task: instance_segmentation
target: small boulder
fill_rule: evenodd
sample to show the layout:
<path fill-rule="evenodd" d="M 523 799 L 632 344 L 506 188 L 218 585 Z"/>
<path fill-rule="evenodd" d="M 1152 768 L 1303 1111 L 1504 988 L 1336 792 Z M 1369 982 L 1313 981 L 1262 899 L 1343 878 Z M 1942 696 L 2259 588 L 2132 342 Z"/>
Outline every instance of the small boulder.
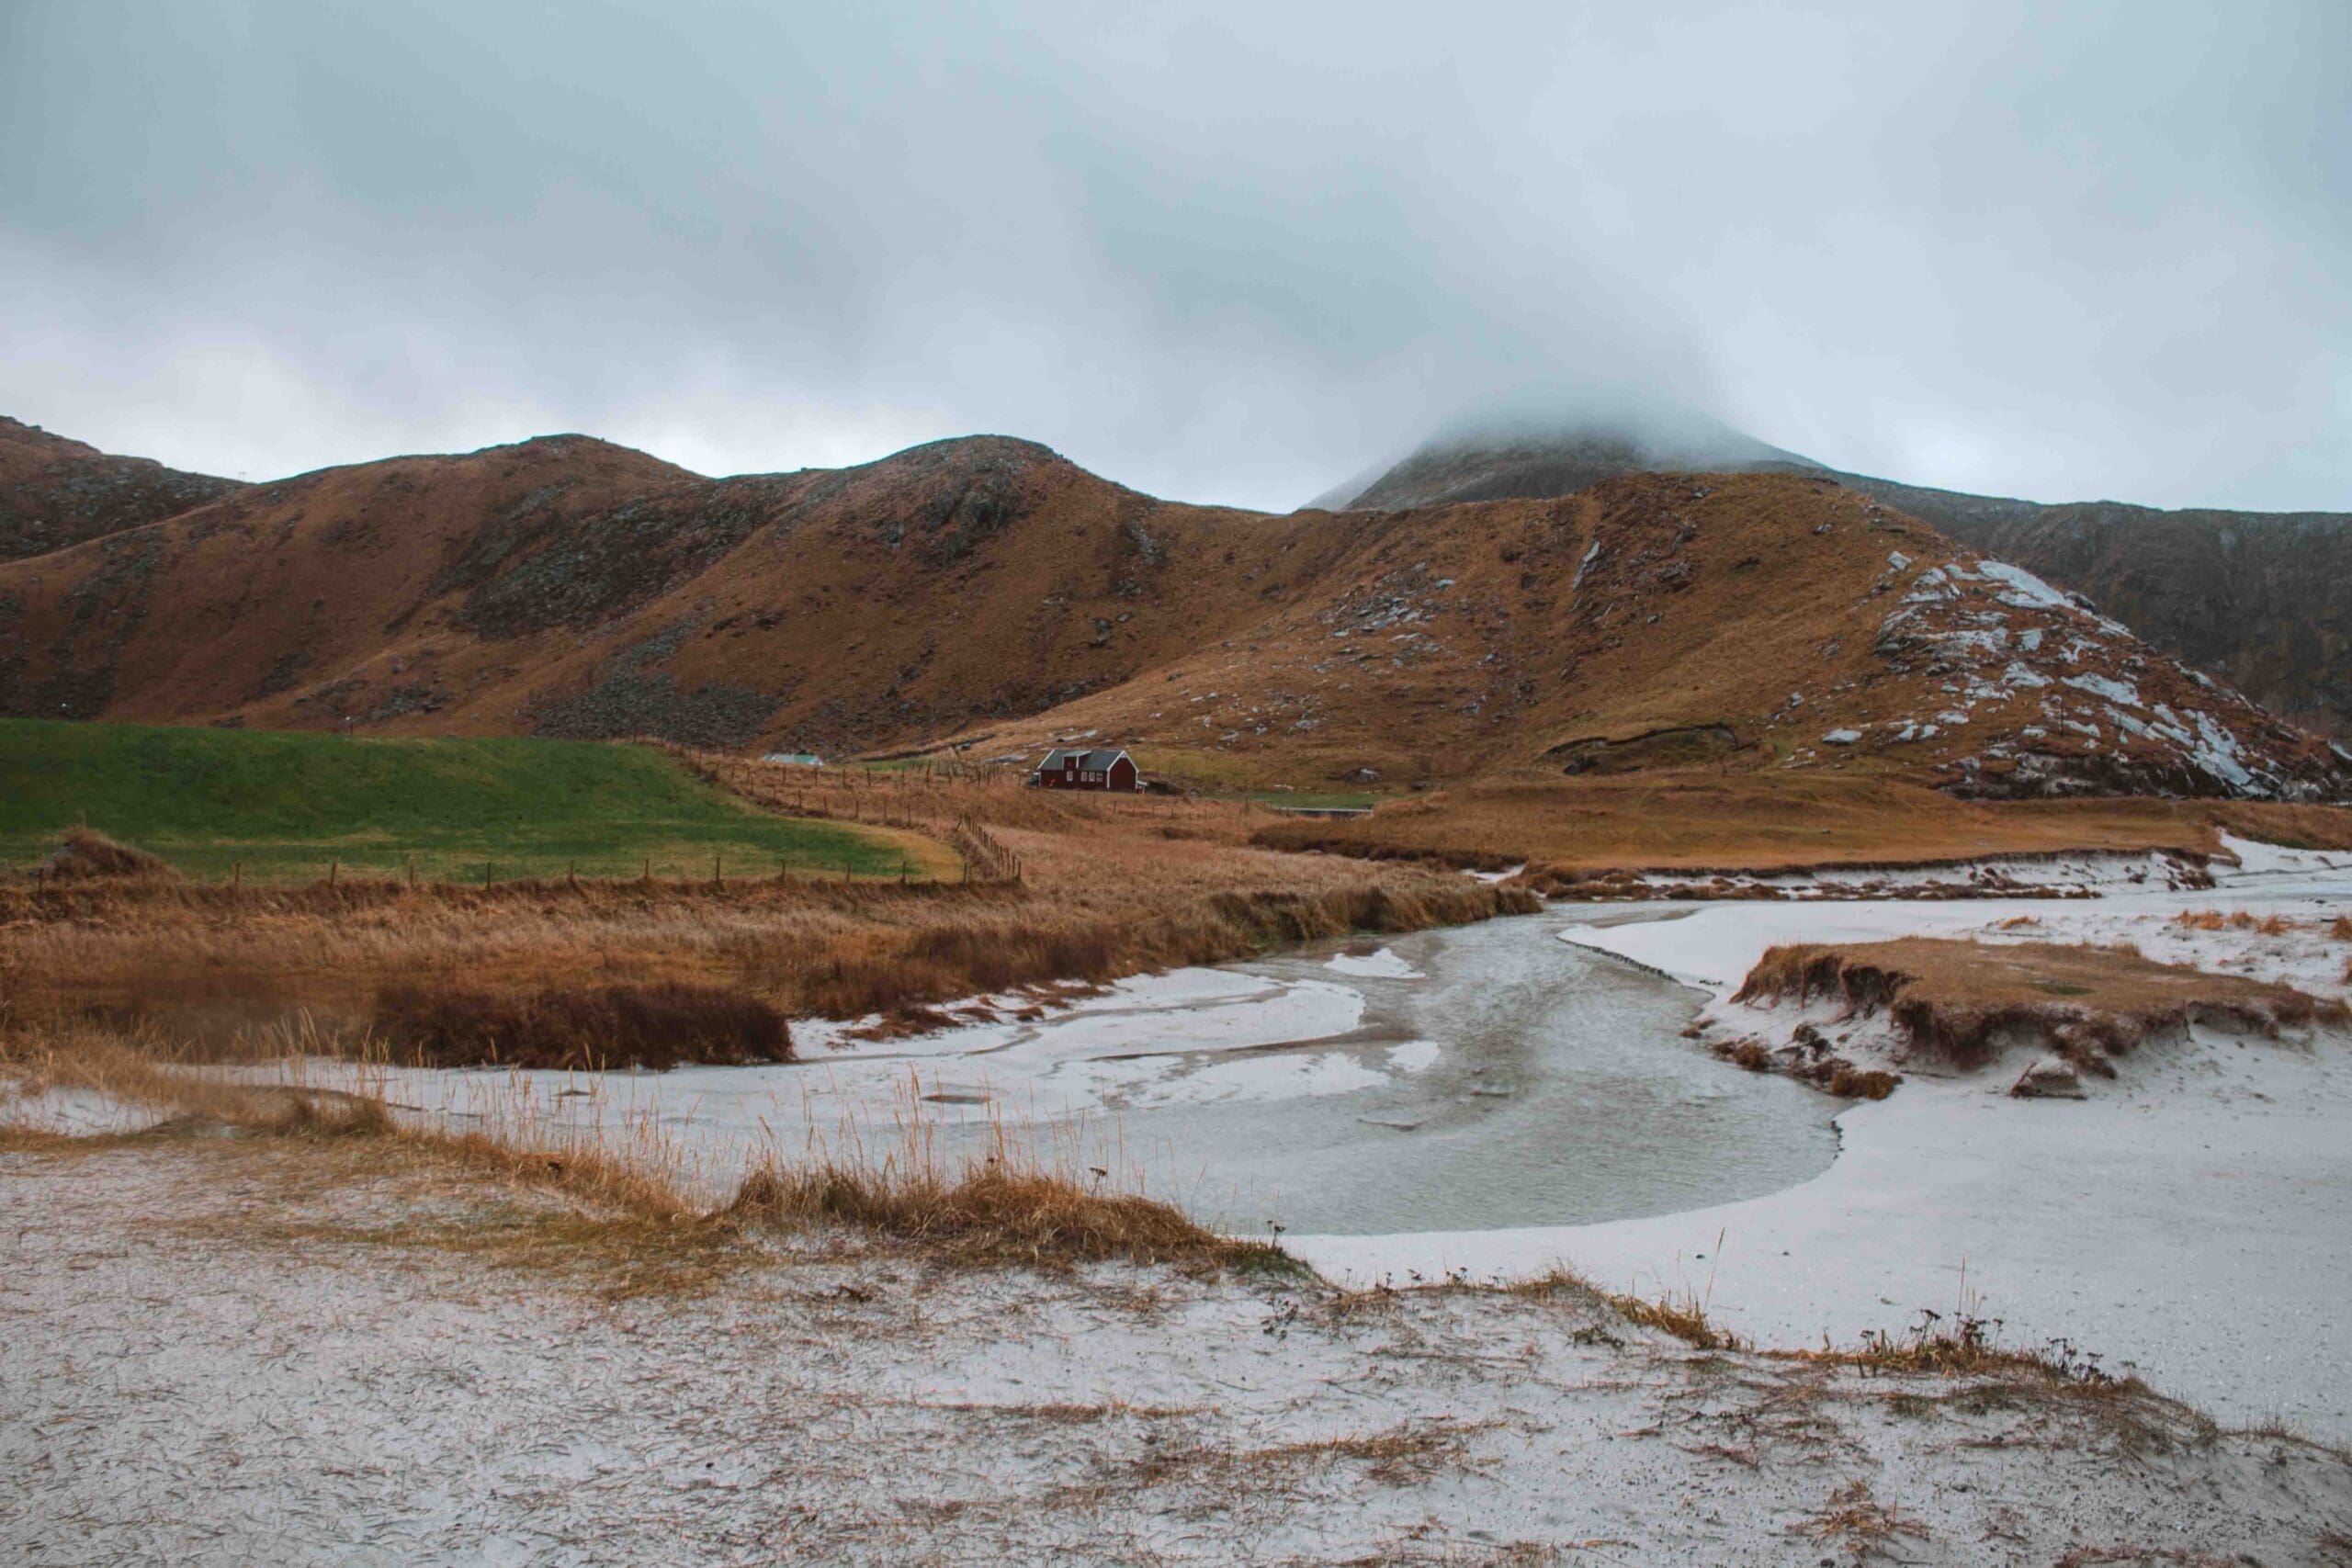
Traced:
<path fill-rule="evenodd" d="M 1376 782 L 1381 775 L 1377 770 L 1368 766 L 1363 766 L 1352 770 L 1345 775 L 1345 782 L 1357 784 L 1368 784 Z"/>
<path fill-rule="evenodd" d="M 2039 1057 L 2026 1068 L 2009 1090 L 2011 1096 L 2017 1098 L 2052 1098 L 2083 1100 L 2087 1098 L 2076 1070 L 2072 1064 L 2054 1056 Z"/>

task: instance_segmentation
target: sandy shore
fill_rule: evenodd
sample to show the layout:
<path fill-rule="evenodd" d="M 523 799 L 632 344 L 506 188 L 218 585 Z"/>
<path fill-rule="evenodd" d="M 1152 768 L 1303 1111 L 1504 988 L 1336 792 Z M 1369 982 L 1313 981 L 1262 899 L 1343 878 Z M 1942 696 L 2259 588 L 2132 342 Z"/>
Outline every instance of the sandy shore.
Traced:
<path fill-rule="evenodd" d="M 943 1269 L 910 1253 L 748 1243 L 713 1254 L 661 1240 L 614 1249 L 564 1201 L 448 1181 L 447 1171 L 384 1163 L 379 1145 L 170 1136 L 92 1150 L 0 1153 L 0 1558 L 27 1564 L 354 1562 L 1764 1563 L 2203 1561 L 2323 1563 L 2352 1525 L 2352 1462 L 2277 1435 L 2231 1435 L 2164 1401 L 2007 1379 L 1872 1377 L 1817 1365 L 1689 1348 L 1570 1291 L 1546 1300 L 1454 1289 L 1350 1298 L 1298 1283 L 1202 1280 L 1120 1266 L 1060 1274 Z"/>

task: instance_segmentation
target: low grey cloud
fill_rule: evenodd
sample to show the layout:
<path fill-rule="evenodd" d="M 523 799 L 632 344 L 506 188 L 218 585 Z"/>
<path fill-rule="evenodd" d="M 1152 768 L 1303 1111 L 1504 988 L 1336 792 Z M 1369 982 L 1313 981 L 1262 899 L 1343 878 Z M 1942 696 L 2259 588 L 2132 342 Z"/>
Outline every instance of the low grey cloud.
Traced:
<path fill-rule="evenodd" d="M 2335 4 L 1823 6 L 1781 5 L 827 7 L 760 5 L 196 4 L 21 0 L 0 16 L 0 285 L 9 303 L 0 409 L 116 449 L 251 476 L 581 429 L 714 473 L 859 461 L 919 440 L 988 429 L 1032 436 L 1125 483 L 1184 498 L 1285 508 L 1475 407 L 1613 395 L 1690 405 L 1816 459 L 1915 480 L 2047 498 L 2352 509 L 2352 9 Z"/>

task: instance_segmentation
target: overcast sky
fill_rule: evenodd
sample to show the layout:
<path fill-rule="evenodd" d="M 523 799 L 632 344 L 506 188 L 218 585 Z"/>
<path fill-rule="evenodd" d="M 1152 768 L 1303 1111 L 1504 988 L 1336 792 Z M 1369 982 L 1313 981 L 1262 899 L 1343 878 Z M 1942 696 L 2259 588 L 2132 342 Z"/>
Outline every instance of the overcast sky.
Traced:
<path fill-rule="evenodd" d="M 1641 387 L 1831 464 L 1920 481 L 2035 498 L 2352 509 L 2352 4 L 1905 5 L 1243 4 L 1218 6 L 751 5 L 5 0 L 0 18 L 0 412 L 174 465 L 261 478 L 401 451 L 464 449 L 561 429 L 605 435 L 711 473 L 844 464 L 950 434 L 1016 433 L 1156 494 L 1287 509 L 1483 400 L 1553 387 Z"/>

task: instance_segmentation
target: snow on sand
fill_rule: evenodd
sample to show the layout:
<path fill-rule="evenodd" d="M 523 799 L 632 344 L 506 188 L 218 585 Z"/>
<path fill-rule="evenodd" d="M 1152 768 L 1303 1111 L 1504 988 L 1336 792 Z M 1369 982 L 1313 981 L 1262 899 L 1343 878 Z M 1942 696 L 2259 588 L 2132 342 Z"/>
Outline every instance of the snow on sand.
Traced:
<path fill-rule="evenodd" d="M 2144 1049 L 2084 1101 L 2013 1101 L 2004 1095 L 2021 1061 L 1961 1078 L 1912 1074 L 1892 1098 L 1844 1112 L 1842 1153 L 1827 1173 L 1787 1191 L 1712 1209 L 1585 1226 L 1388 1236 L 1287 1238 L 1294 1248 L 1337 1280 L 1524 1276 L 1566 1260 L 1603 1282 L 1652 1294 L 1687 1289 L 1707 1296 L 1719 1320 L 1768 1344 L 1851 1342 L 1864 1330 L 1904 1326 L 1922 1306 L 1951 1314 L 1968 1291 L 2016 1344 L 2066 1338 L 2220 1416 L 2247 1420 L 2278 1416 L 2338 1441 L 2352 1437 L 2352 1371 L 2339 1354 L 2352 1314 L 2352 1055 L 2332 1034 L 2304 1042 L 2239 1040 L 2199 1029 L 2187 1044 Z M 2322 922 L 2352 908 L 2352 859 L 2234 844 L 2242 863 L 2211 892 L 2120 891 L 2099 900 L 1817 904 L 1725 903 L 1574 929 L 1565 936 L 1660 970 L 1710 993 L 1713 1013 L 1747 1013 L 1728 997 L 1771 944 L 1921 934 L 2139 943 L 2150 957 L 2284 980 L 2339 996 L 2347 945 L 2326 938 Z M 2287 935 L 2183 930 L 2170 917 L 2206 908 L 2289 916 L 2297 928 Z"/>
<path fill-rule="evenodd" d="M 1316 1287 L 1109 1266 L 1057 1272 L 957 1269 L 905 1250 L 751 1244 L 697 1286 L 650 1292 L 599 1247 L 545 1244 L 582 1235 L 570 1204 L 548 1194 L 448 1187 L 369 1165 L 358 1146 L 187 1138 L 74 1155 L 0 1153 L 0 1235 L 15 1237 L 0 1322 L 0 1560 L 34 1568 L 107 1562 L 1183 1563 L 1379 1562 L 1815 1564 L 1870 1542 L 1838 1523 L 1874 1524 L 1906 1563 L 2052 1562 L 2075 1547 L 2137 1562 L 2150 1544 L 2314 1564 L 2352 1506 L 2352 1467 L 2337 1455 L 2267 1437 L 2213 1435 L 2184 1412 L 2145 1400 L 1850 1372 L 1757 1357 L 1695 1352 L 1569 1292 L 1545 1299 L 1444 1290 L 1342 1301 Z"/>

